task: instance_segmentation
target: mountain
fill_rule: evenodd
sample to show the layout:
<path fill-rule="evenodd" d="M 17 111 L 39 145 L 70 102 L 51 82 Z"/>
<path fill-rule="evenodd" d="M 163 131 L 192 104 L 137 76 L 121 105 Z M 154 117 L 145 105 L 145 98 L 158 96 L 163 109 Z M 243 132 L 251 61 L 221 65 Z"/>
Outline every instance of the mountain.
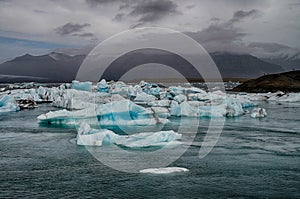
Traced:
<path fill-rule="evenodd" d="M 38 56 L 34 56 L 27 54 L 16 58 L 10 61 L 5 62 L 0 65 L 0 82 L 15 82 L 26 81 L 49 82 L 68 82 L 74 79 L 80 65 L 85 57 L 84 55 L 70 56 L 64 54 L 56 53 L 45 54 L 47 55 Z"/>
<path fill-rule="evenodd" d="M 266 62 L 254 56 L 247 54 L 240 54 L 222 53 L 216 52 L 210 54 L 212 58 L 218 67 L 223 78 L 255 78 L 265 74 L 282 72 L 285 70 L 279 65 Z"/>
<path fill-rule="evenodd" d="M 242 92 L 253 92 L 257 93 L 262 92 L 274 92 L 278 91 L 289 92 L 300 92 L 300 70 L 296 71 L 293 71 L 277 74 L 266 75 L 252 80 L 247 81 L 240 85 L 234 88 L 233 91 Z"/>
<path fill-rule="evenodd" d="M 265 62 L 281 65 L 286 71 L 293 70 L 300 70 L 300 58 L 296 57 L 287 57 L 283 56 L 285 57 L 269 58 L 262 58 L 262 60 L 267 61 Z"/>
<path fill-rule="evenodd" d="M 52 53 L 40 56 L 34 56 L 27 54 L 6 62 L 0 64 L 0 82 L 21 82 L 26 81 L 49 82 L 69 82 L 75 78 L 78 70 L 86 55 L 73 55 L 73 56 L 62 53 L 52 52 Z M 111 67 L 105 72 L 104 77 L 108 79 L 117 79 L 125 72 L 134 66 L 147 63 L 159 63 L 172 66 L 186 76 L 184 77 L 193 78 L 198 77 L 192 67 L 190 67 L 188 62 L 177 55 L 165 51 L 144 49 L 141 51 L 133 51 L 119 58 L 113 62 Z M 285 71 L 281 66 L 264 61 L 251 55 L 244 55 L 225 53 L 211 53 L 212 58 L 218 67 L 223 78 L 255 78 L 264 74 L 282 72 Z"/>

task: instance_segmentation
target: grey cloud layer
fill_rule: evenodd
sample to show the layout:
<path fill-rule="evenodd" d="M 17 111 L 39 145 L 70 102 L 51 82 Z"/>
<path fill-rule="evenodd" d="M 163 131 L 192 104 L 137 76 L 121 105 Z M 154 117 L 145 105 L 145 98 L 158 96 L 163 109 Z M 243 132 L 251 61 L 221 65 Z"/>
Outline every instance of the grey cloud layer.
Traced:
<path fill-rule="evenodd" d="M 139 17 L 138 21 L 142 23 L 157 21 L 167 15 L 180 13 L 177 9 L 177 5 L 173 2 L 169 0 L 151 0 L 147 1 L 142 1 L 135 5 L 129 15 L 133 16 L 137 16 Z"/>
<path fill-rule="evenodd" d="M 62 26 L 56 28 L 55 31 L 57 34 L 62 35 L 69 35 L 73 33 L 77 33 L 83 31 L 85 27 L 91 26 L 91 25 L 87 23 L 81 24 L 69 22 Z"/>
<path fill-rule="evenodd" d="M 280 53 L 287 49 L 274 43 L 280 43 L 293 48 L 299 48 L 300 22 L 299 1 L 295 0 L 286 1 L 276 0 L 183 0 L 69 0 L 60 1 L 56 0 L 46 0 L 42 1 L 32 0 L 21 1 L 17 0 L 0 0 L 0 36 L 51 43 L 76 46 L 95 44 L 115 34 L 135 27 L 150 26 L 169 28 L 183 32 L 195 39 L 209 51 L 221 51 L 252 52 L 251 49 L 257 49 L 270 53 L 280 47 Z M 10 13 L 19 13 L 18 17 Z M 14 51 L 15 46 L 11 46 L 11 51 Z"/>

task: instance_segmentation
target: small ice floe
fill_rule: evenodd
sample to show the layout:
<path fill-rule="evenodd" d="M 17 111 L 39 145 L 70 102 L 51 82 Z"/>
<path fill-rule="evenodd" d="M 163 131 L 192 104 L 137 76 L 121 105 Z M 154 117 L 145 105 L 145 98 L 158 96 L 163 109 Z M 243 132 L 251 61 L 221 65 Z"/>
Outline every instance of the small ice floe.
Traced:
<path fill-rule="evenodd" d="M 254 108 L 250 116 L 253 118 L 262 118 L 267 116 L 267 113 L 265 109 L 263 108 Z"/>
<path fill-rule="evenodd" d="M 162 168 L 151 168 L 140 170 L 140 173 L 144 173 L 157 174 L 167 174 L 174 173 L 185 172 L 189 171 L 188 169 L 181 167 L 166 167 Z"/>

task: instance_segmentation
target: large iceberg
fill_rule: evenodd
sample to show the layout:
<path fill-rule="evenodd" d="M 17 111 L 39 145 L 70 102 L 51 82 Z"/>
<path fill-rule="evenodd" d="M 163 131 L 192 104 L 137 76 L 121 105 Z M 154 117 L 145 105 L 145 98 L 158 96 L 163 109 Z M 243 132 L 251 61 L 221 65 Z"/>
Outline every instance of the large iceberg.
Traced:
<path fill-rule="evenodd" d="M 3 95 L 5 96 L 0 96 L 0 113 L 12 112 L 20 110 L 19 106 L 18 105 L 14 100 L 13 98 L 8 95 Z"/>
<path fill-rule="evenodd" d="M 77 145 L 94 146 L 100 146 L 112 144 L 120 146 L 132 148 L 155 147 L 167 146 L 180 144 L 179 140 L 181 139 L 182 135 L 174 132 L 175 131 L 162 131 L 156 132 L 140 133 L 129 135 L 120 135 L 116 134 L 112 131 L 105 129 L 95 130 L 97 129 L 91 129 L 89 125 L 85 123 L 82 123 L 79 128 L 77 138 Z"/>
<path fill-rule="evenodd" d="M 87 123 L 95 125 L 98 124 L 102 126 L 147 126 L 160 124 L 161 126 L 169 121 L 164 118 L 159 117 L 160 113 L 158 111 L 157 115 L 154 110 L 148 109 L 138 105 L 129 100 L 122 100 L 120 101 L 116 101 L 104 104 L 97 105 L 95 104 L 85 109 L 77 111 L 72 111 L 62 110 L 48 113 L 40 115 L 38 119 L 41 123 L 56 124 L 74 124 L 77 122 L 86 121 Z"/>

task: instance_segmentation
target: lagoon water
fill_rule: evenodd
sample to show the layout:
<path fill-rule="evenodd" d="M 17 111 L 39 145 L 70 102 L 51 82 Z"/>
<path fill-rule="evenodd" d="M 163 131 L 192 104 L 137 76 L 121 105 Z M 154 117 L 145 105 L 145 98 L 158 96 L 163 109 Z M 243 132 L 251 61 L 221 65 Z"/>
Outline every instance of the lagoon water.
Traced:
<path fill-rule="evenodd" d="M 188 172 L 159 175 L 126 173 L 114 170 L 104 165 L 92 156 L 85 147 L 75 145 L 72 141 L 76 137 L 77 129 L 39 126 L 37 116 L 48 111 L 58 109 L 46 104 L 34 110 L 28 110 L 0 115 L 0 198 L 10 197 L 43 198 L 64 198 L 85 197 L 108 198 L 249 198 L 257 197 L 262 198 L 300 198 L 300 104 L 293 103 L 287 104 L 281 104 L 263 103 L 262 107 L 267 109 L 268 117 L 260 119 L 254 119 L 247 116 L 226 119 L 223 131 L 216 145 L 210 154 L 202 159 L 197 158 L 208 120 L 201 119 L 197 135 L 194 142 L 182 156 L 169 166 L 188 168 Z M 176 126 L 179 118 L 172 118 L 170 126 Z"/>

